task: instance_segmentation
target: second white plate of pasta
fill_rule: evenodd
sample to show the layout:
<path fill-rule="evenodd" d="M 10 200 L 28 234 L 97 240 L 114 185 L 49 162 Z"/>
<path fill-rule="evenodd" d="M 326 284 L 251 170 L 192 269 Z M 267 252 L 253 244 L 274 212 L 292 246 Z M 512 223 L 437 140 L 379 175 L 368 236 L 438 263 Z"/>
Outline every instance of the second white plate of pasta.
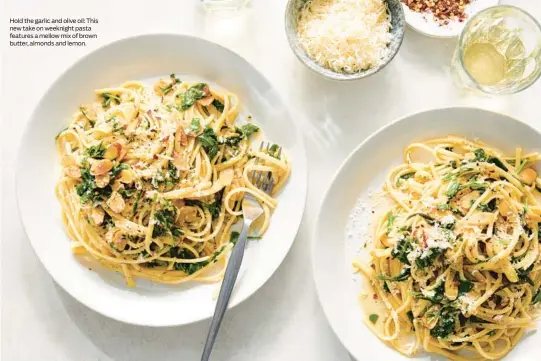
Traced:
<path fill-rule="evenodd" d="M 314 234 L 313 247 L 313 268 L 318 294 L 325 313 L 334 330 L 352 355 L 359 360 L 368 355 L 374 360 L 403 360 L 413 357 L 429 358 L 436 356 L 454 360 L 491 359 L 528 360 L 530 352 L 541 342 L 538 326 L 541 301 L 541 264 L 539 232 L 541 223 L 541 179 L 538 175 L 541 145 L 541 134 L 525 124 L 504 115 L 473 108 L 449 108 L 428 111 L 409 116 L 382 129 L 360 145 L 342 165 L 324 199 Z"/>
<path fill-rule="evenodd" d="M 122 40 L 95 51 L 67 70 L 51 87 L 36 108 L 22 142 L 17 171 L 17 193 L 22 220 L 36 254 L 57 283 L 82 303 L 102 314 L 129 323 L 152 326 L 165 326 L 186 324 L 212 316 L 218 291 L 229 254 L 235 244 L 240 226 L 242 197 L 248 192 L 258 198 L 265 215 L 252 227 L 243 265 L 230 303 L 233 307 L 254 293 L 277 269 L 292 244 L 302 217 L 306 193 L 306 165 L 302 138 L 280 97 L 263 76 L 241 57 L 218 45 L 196 38 L 177 35 L 149 35 Z M 273 186 L 268 195 L 252 184 L 254 172 Z"/>

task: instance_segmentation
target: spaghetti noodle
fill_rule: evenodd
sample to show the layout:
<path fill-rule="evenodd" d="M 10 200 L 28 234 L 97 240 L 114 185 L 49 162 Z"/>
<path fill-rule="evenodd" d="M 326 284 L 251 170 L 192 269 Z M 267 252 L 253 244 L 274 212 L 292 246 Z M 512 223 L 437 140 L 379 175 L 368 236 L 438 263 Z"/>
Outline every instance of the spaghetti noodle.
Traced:
<path fill-rule="evenodd" d="M 150 86 L 130 81 L 120 87 L 95 90 L 100 100 L 81 107 L 67 128 L 57 136 L 56 143 L 62 166 L 62 175 L 56 187 L 56 193 L 62 207 L 62 216 L 68 235 L 73 241 L 72 252 L 100 261 L 103 266 L 123 273 L 129 287 L 135 286 L 134 277 L 142 277 L 159 283 L 176 284 L 188 281 L 215 282 L 222 278 L 229 253 L 239 235 L 232 228 L 242 215 L 242 199 L 246 191 L 255 196 L 264 208 L 264 215 L 253 231 L 260 237 L 268 227 L 272 210 L 277 206 L 277 200 L 272 197 L 285 183 L 290 172 L 290 165 L 279 146 L 274 144 L 267 149 L 251 149 L 251 139 L 260 129 L 249 121 L 242 125 L 235 123 L 239 113 L 239 102 L 235 93 L 212 91 L 206 83 L 185 83 L 172 74 Z M 272 179 L 273 191 L 270 196 L 251 184 L 250 173 L 258 170 Z"/>
<path fill-rule="evenodd" d="M 372 315 L 366 322 L 376 335 L 402 353 L 409 356 L 416 354 L 422 348 L 428 352 L 435 352 L 453 360 L 494 360 L 504 356 L 516 345 L 526 329 L 535 327 L 541 301 L 541 258 L 540 254 L 541 218 L 541 179 L 532 167 L 541 157 L 539 153 L 525 153 L 518 147 L 514 156 L 508 157 L 498 150 L 479 142 L 449 135 L 449 137 L 411 144 L 405 150 L 405 163 L 393 169 L 385 182 L 384 191 L 394 205 L 377 223 L 370 265 L 359 262 L 353 263 L 370 282 L 378 302 L 382 303 L 387 314 L 377 323 L 379 315 Z M 413 160 L 421 153 L 430 157 L 430 161 Z"/>

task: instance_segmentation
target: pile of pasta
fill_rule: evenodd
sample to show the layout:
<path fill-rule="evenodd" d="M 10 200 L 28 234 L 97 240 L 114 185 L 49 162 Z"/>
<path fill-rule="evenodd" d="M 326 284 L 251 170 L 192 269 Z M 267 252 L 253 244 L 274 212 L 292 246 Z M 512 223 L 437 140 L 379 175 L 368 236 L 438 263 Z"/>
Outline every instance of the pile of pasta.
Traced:
<path fill-rule="evenodd" d="M 358 262 L 354 264 L 369 281 L 377 301 L 384 305 L 385 317 L 372 316 L 366 323 L 379 337 L 405 355 L 413 355 L 422 349 L 440 354 L 453 360 L 490 360 L 502 358 L 514 347 L 527 329 L 535 327 L 541 301 L 541 258 L 540 254 L 541 196 L 541 181 L 533 166 L 541 157 L 538 153 L 524 153 L 520 147 L 511 157 L 481 142 L 451 136 L 409 145 L 404 152 L 405 162 L 391 171 L 384 186 L 384 192 L 394 206 L 377 221 L 370 264 Z"/>
<path fill-rule="evenodd" d="M 240 102 L 234 93 L 214 91 L 205 83 L 187 83 L 172 74 L 150 86 L 135 82 L 128 82 L 119 87 L 96 90 L 98 101 L 81 106 L 66 129 L 59 133 L 56 140 L 62 171 L 55 191 L 62 207 L 62 216 L 74 253 L 96 260 L 107 268 L 122 272 L 129 286 L 135 286 L 135 276 L 161 283 L 176 284 L 188 281 L 215 282 L 222 278 L 228 255 L 238 236 L 234 226 L 242 215 L 242 199 L 247 192 L 255 195 L 265 212 L 251 236 L 261 237 L 269 225 L 270 217 L 278 202 L 273 196 L 286 182 L 290 172 L 290 165 L 281 147 L 275 144 L 268 147 L 251 146 L 252 138 L 258 137 L 259 129 L 248 116 L 242 124 L 237 124 Z M 250 174 L 260 170 L 271 182 L 273 188 L 269 195 L 252 185 Z"/>

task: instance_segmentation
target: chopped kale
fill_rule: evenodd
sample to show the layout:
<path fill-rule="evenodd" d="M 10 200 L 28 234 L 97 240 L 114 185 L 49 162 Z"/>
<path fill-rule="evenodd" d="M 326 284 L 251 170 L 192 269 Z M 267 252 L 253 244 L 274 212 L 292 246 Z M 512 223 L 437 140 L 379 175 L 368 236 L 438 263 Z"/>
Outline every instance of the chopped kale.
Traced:
<path fill-rule="evenodd" d="M 410 265 L 408 258 L 407 260 L 407 256 L 413 249 L 413 244 L 412 246 L 413 239 L 410 237 L 406 237 L 402 239 L 400 239 L 397 243 L 397 244 L 393 250 L 391 252 L 391 256 L 400 260 L 402 263 Z"/>
<path fill-rule="evenodd" d="M 377 276 L 378 279 L 386 281 L 394 281 L 399 282 L 407 280 L 410 276 L 411 272 L 410 266 L 405 266 L 397 276 L 387 276 L 382 274 L 378 275 Z"/>
<path fill-rule="evenodd" d="M 192 119 L 190 127 L 188 129 L 190 132 L 195 133 L 199 132 L 201 128 L 200 120 L 201 119 L 196 117 Z"/>
<path fill-rule="evenodd" d="M 532 304 L 536 304 L 540 302 L 541 302 L 541 288 L 539 288 L 535 296 L 533 297 Z"/>
<path fill-rule="evenodd" d="M 431 336 L 437 338 L 445 338 L 449 336 L 454 330 L 459 311 L 455 309 L 450 306 L 446 306 L 441 309 L 439 316 L 438 322 L 435 327 L 430 330 Z"/>
<path fill-rule="evenodd" d="M 274 158 L 279 159 L 280 159 L 280 146 L 276 144 L 272 144 L 269 148 L 268 150 L 268 154 Z"/>
<path fill-rule="evenodd" d="M 448 188 L 446 192 L 446 196 L 450 199 L 454 197 L 458 192 L 460 189 L 460 184 L 455 180 L 454 180 L 450 182 Z"/>
<path fill-rule="evenodd" d="M 103 188 L 98 188 L 95 182 L 95 178 L 90 172 L 89 168 L 85 167 L 81 169 L 81 183 L 76 186 L 76 192 L 79 196 L 82 203 L 86 203 L 90 201 L 93 203 L 104 201 L 109 197 L 112 192 L 110 185 Z"/>
<path fill-rule="evenodd" d="M 176 208 L 170 204 L 166 204 L 165 207 L 155 211 L 154 216 L 155 222 L 152 234 L 152 238 L 155 238 L 165 236 L 180 237 L 183 233 L 181 229 L 175 225 L 176 213 Z"/>
<path fill-rule="evenodd" d="M 246 123 L 248 124 L 242 125 L 243 126 L 237 128 L 237 131 L 243 136 L 247 138 L 248 138 L 254 133 L 259 131 L 259 127 L 251 123 Z"/>
<path fill-rule="evenodd" d="M 424 299 L 430 301 L 434 303 L 440 303 L 443 301 L 444 297 L 444 285 L 442 281 L 437 287 L 432 290 L 434 294 L 428 294 L 420 292 L 413 292 L 412 294 L 415 298 L 420 299 Z"/>
<path fill-rule="evenodd" d="M 234 244 L 236 244 L 236 243 L 238 240 L 240 236 L 240 233 L 236 231 L 232 231 L 230 235 L 230 242 Z"/>
<path fill-rule="evenodd" d="M 207 95 L 203 89 L 208 85 L 204 83 L 199 83 L 187 89 L 184 93 L 180 94 L 181 104 L 181 109 L 186 110 L 193 106 L 196 101 L 203 98 Z"/>
<path fill-rule="evenodd" d="M 216 99 L 214 99 L 212 103 L 213 106 L 221 113 L 223 113 L 224 109 L 224 104 L 218 100 Z"/>
<path fill-rule="evenodd" d="M 102 142 L 97 145 L 90 146 L 90 147 L 85 150 L 84 155 L 87 157 L 97 159 L 103 159 L 106 149 Z"/>
<path fill-rule="evenodd" d="M 207 126 L 201 135 L 197 136 L 201 145 L 211 160 L 217 155 L 219 148 L 219 143 L 216 135 L 214 131 L 211 127 Z"/>
<path fill-rule="evenodd" d="M 423 218 L 429 225 L 434 225 L 436 224 L 436 220 L 432 217 L 426 214 L 422 213 L 415 213 L 408 216 L 407 220 L 415 216 L 419 216 Z"/>
<path fill-rule="evenodd" d="M 416 258 L 415 261 L 416 265 L 420 268 L 425 268 L 433 264 L 436 259 L 442 254 L 443 250 L 440 248 L 427 248 L 420 257 Z"/>
<path fill-rule="evenodd" d="M 494 212 L 494 211 L 496 208 L 496 198 L 494 198 L 487 203 L 483 203 L 479 204 L 478 209 L 484 212 Z"/>
<path fill-rule="evenodd" d="M 101 95 L 103 99 L 102 103 L 102 107 L 105 108 L 110 105 L 113 100 L 119 103 L 121 102 L 120 98 L 117 96 L 113 95 L 109 93 L 103 93 Z"/>
<path fill-rule="evenodd" d="M 459 294 L 464 294 L 469 292 L 473 289 L 473 285 L 474 286 L 472 282 L 466 279 L 459 279 L 459 285 L 458 290 Z"/>
<path fill-rule="evenodd" d="M 486 153 L 483 148 L 479 148 L 474 150 L 475 160 L 476 161 L 485 162 L 487 158 Z"/>
<path fill-rule="evenodd" d="M 399 184 L 402 180 L 406 180 L 414 176 L 416 172 L 413 171 L 413 172 L 406 173 L 400 176 L 397 181 L 396 185 L 400 185 Z"/>

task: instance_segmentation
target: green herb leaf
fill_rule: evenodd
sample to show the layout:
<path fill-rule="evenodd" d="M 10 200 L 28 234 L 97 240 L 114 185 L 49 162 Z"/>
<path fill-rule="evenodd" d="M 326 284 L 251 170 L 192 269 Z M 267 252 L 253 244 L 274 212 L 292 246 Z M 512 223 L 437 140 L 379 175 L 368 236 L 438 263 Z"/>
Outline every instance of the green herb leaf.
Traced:
<path fill-rule="evenodd" d="M 413 239 L 410 237 L 405 237 L 407 238 L 400 239 L 397 243 L 395 247 L 391 252 L 391 257 L 399 259 L 402 263 L 410 265 L 408 258 L 407 260 L 407 255 L 413 250 L 413 246 L 412 245 Z"/>
<path fill-rule="evenodd" d="M 408 216 L 407 220 L 415 216 L 419 216 L 423 218 L 429 225 L 434 225 L 436 222 L 436 220 L 432 217 L 426 214 L 422 213 L 415 213 Z"/>
<path fill-rule="evenodd" d="M 268 150 L 268 154 L 277 159 L 281 159 L 280 154 L 280 146 L 276 144 L 272 144 L 269 148 Z"/>
<path fill-rule="evenodd" d="M 416 172 L 414 171 L 412 172 L 406 173 L 400 176 L 397 180 L 396 185 L 398 186 L 401 181 L 406 180 L 414 176 Z"/>
<path fill-rule="evenodd" d="M 240 234 L 240 233 L 236 231 L 232 231 L 230 235 L 230 242 L 234 244 L 238 241 Z"/>
<path fill-rule="evenodd" d="M 370 322 L 374 324 L 376 323 L 379 317 L 377 314 L 370 314 L 369 317 Z"/>
<path fill-rule="evenodd" d="M 378 279 L 386 281 L 394 281 L 399 282 L 407 280 L 410 276 L 411 272 L 410 266 L 405 266 L 397 276 L 387 276 L 382 274 L 378 275 L 377 276 Z"/>
<path fill-rule="evenodd" d="M 459 282 L 459 286 L 458 288 L 459 294 L 464 294 L 469 292 L 473 289 L 473 285 L 474 286 L 472 282 L 466 279 L 460 279 Z"/>
<path fill-rule="evenodd" d="M 217 155 L 219 148 L 219 143 L 216 135 L 214 131 L 211 127 L 207 126 L 203 132 L 198 138 L 199 142 L 211 160 Z"/>
<path fill-rule="evenodd" d="M 536 304 L 540 302 L 541 302 L 541 289 L 540 287 L 532 301 L 532 304 Z"/>
<path fill-rule="evenodd" d="M 175 220 L 177 215 L 177 211 L 175 207 L 171 204 L 167 204 L 161 209 L 155 211 L 154 216 L 155 222 L 152 234 L 152 238 L 166 236 L 179 237 L 184 233 L 175 225 Z"/>
<path fill-rule="evenodd" d="M 84 107 L 81 106 L 80 109 L 81 112 L 86 119 L 90 122 L 91 126 L 93 126 L 95 124 L 96 120 L 90 119 Z"/>
<path fill-rule="evenodd" d="M 420 268 L 425 268 L 433 264 L 436 259 L 442 254 L 443 250 L 440 248 L 427 248 L 420 257 L 416 258 L 415 261 L 416 265 Z"/>
<path fill-rule="evenodd" d="M 446 196 L 450 199 L 454 197 L 458 192 L 460 190 L 460 186 L 458 182 L 454 180 L 450 182 L 448 188 L 446 192 Z"/>
<path fill-rule="evenodd" d="M 450 205 L 448 204 L 441 204 L 437 206 L 437 209 L 441 211 L 449 210 L 450 209 Z"/>
<path fill-rule="evenodd" d="M 120 98 L 119 97 L 109 93 L 103 93 L 101 95 L 103 99 L 102 103 L 102 107 L 105 108 L 110 105 L 111 105 L 111 101 L 113 100 L 119 103 L 121 102 Z"/>
<path fill-rule="evenodd" d="M 208 85 L 204 83 L 199 83 L 187 89 L 184 93 L 180 94 L 181 104 L 181 109 L 186 110 L 193 106 L 196 101 L 206 96 L 204 89 Z"/>
<path fill-rule="evenodd" d="M 213 106 L 221 113 L 223 113 L 224 109 L 224 104 L 218 100 L 216 99 L 214 99 L 212 103 Z"/>
<path fill-rule="evenodd" d="M 190 127 L 189 126 L 188 130 L 193 133 L 198 133 L 200 130 L 201 129 L 200 118 L 196 117 L 192 119 Z"/>
<path fill-rule="evenodd" d="M 486 158 L 486 153 L 483 148 L 478 148 L 473 151 L 475 156 L 475 160 L 478 161 L 482 162 L 486 161 L 487 157 Z"/>
<path fill-rule="evenodd" d="M 496 208 L 496 198 L 494 198 L 487 203 L 483 203 L 479 204 L 478 209 L 484 212 L 494 212 Z"/>
<path fill-rule="evenodd" d="M 254 133 L 259 131 L 259 127 L 251 123 L 247 123 L 239 128 L 238 129 L 243 136 L 247 138 L 248 138 Z"/>
<path fill-rule="evenodd" d="M 91 146 L 85 150 L 84 155 L 87 157 L 97 159 L 103 159 L 106 149 L 103 144 L 103 142 L 102 142 L 97 145 Z"/>
<path fill-rule="evenodd" d="M 449 306 L 441 309 L 439 317 L 438 322 L 435 327 L 430 330 L 431 336 L 437 338 L 446 338 L 454 331 L 457 317 L 458 317 L 458 311 Z"/>

